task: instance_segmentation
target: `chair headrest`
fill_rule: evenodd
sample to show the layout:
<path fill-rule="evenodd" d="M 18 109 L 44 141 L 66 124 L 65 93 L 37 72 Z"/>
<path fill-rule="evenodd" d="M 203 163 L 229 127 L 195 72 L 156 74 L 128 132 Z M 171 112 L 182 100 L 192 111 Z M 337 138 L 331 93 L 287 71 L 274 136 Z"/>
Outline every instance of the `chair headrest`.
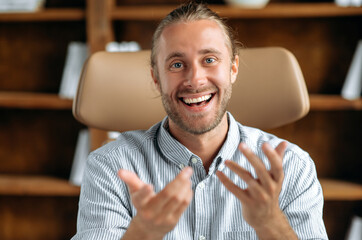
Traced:
<path fill-rule="evenodd" d="M 123 131 L 139 129 L 146 129 L 162 119 L 166 114 L 163 108 L 160 95 L 156 89 L 151 77 L 149 60 L 150 50 L 135 52 L 98 52 L 92 55 L 85 63 L 73 105 L 73 114 L 77 120 L 90 127 L 112 131 Z M 295 121 L 306 115 L 309 110 L 309 99 L 304 79 L 298 63 L 293 54 L 283 48 L 275 47 L 243 49 L 239 51 L 239 71 L 237 79 L 233 86 L 232 96 L 228 108 L 237 121 L 245 125 L 265 129 L 275 128 Z"/>

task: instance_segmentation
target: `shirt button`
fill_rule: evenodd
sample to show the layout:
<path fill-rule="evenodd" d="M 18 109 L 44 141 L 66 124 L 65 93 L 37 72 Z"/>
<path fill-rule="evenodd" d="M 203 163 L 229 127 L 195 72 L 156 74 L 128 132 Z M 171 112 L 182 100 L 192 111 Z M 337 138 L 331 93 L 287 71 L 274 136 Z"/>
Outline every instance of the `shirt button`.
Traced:
<path fill-rule="evenodd" d="M 205 186 L 205 184 L 203 183 L 201 183 L 197 186 L 201 189 L 203 189 Z"/>
<path fill-rule="evenodd" d="M 198 161 L 198 159 L 194 157 L 193 156 L 191 160 L 193 164 L 196 164 Z"/>
<path fill-rule="evenodd" d="M 206 240 L 206 237 L 201 235 L 200 237 L 199 235 L 199 240 Z"/>
<path fill-rule="evenodd" d="M 179 164 L 179 166 L 182 170 L 185 166 L 184 164 Z"/>

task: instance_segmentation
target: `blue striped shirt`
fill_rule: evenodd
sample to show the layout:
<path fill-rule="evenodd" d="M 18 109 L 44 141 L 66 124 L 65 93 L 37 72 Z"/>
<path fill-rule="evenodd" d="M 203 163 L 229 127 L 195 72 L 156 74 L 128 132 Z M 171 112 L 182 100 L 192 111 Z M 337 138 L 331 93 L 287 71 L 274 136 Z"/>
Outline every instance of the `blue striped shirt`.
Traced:
<path fill-rule="evenodd" d="M 118 169 L 125 169 L 135 172 L 141 180 L 154 186 L 155 192 L 159 192 L 186 166 L 191 166 L 194 172 L 191 178 L 194 195 L 190 204 L 173 230 L 166 235 L 164 239 L 176 240 L 195 239 L 218 240 L 229 239 L 258 239 L 254 229 L 242 218 L 242 206 L 238 199 L 227 190 L 218 179 L 215 173 L 219 170 L 223 171 L 231 180 L 242 188 L 246 188 L 246 184 L 223 164 L 226 159 L 230 159 L 236 162 L 248 170 L 255 176 L 255 172 L 244 156 L 238 150 L 239 142 L 245 142 L 265 164 L 269 168 L 270 164 L 260 148 L 264 142 L 269 142 L 274 148 L 283 140 L 257 129 L 244 126 L 236 122 L 229 112 L 229 128 L 227 138 L 207 173 L 200 158 L 191 152 L 170 135 L 167 129 L 167 117 L 161 122 L 155 125 L 146 131 L 132 131 L 122 133 L 117 140 L 108 144 L 93 152 L 89 156 L 81 190 L 78 215 L 77 232 L 73 240 L 90 240 L 94 239 L 113 240 L 120 239 L 137 212 L 131 201 L 127 186 L 117 176 Z M 321 186 L 317 178 L 315 166 L 309 155 L 294 144 L 289 143 L 283 161 L 283 166 L 285 177 L 279 199 L 279 205 L 287 217 L 292 227 L 300 239 L 328 239 L 322 218 L 323 198 Z"/>

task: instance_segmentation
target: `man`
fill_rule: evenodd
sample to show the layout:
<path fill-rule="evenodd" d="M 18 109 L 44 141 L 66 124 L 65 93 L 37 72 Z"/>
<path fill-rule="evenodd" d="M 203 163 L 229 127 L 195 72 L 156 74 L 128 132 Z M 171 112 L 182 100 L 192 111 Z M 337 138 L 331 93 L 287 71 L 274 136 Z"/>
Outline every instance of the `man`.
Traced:
<path fill-rule="evenodd" d="M 78 231 L 74 239 L 246 239 L 327 239 L 322 217 L 323 198 L 321 188 L 316 176 L 314 164 L 307 153 L 294 145 L 262 131 L 238 124 L 226 109 L 238 71 L 238 49 L 230 31 L 219 17 L 204 5 L 189 2 L 170 13 L 159 25 L 154 35 L 151 57 L 151 74 L 162 97 L 162 101 L 168 117 L 148 130 L 122 133 L 118 139 L 90 154 L 83 182 L 78 215 Z"/>

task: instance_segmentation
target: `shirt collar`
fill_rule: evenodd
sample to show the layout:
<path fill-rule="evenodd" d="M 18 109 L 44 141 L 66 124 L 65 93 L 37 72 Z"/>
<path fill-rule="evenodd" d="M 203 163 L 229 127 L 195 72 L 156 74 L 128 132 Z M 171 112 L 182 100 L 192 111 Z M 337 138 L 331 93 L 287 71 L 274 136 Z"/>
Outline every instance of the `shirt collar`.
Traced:
<path fill-rule="evenodd" d="M 192 156 L 196 156 L 192 152 L 170 135 L 168 128 L 168 117 L 165 117 L 161 124 L 160 131 L 158 132 L 157 139 L 158 144 L 162 153 L 166 158 L 178 165 L 182 165 L 187 166 Z M 231 159 L 233 156 L 240 142 L 240 134 L 238 125 L 236 121 L 232 115 L 228 111 L 227 113 L 229 125 L 228 134 L 226 139 L 224 143 L 216 157 L 210 167 L 209 172 L 210 173 L 214 172 L 215 168 L 217 167 L 227 159 Z"/>
<path fill-rule="evenodd" d="M 231 113 L 227 112 L 229 125 L 228 134 L 226 139 L 223 145 L 219 151 L 219 152 L 211 165 L 209 171 L 209 173 L 213 173 L 216 169 L 222 170 L 223 167 L 224 169 L 224 161 L 230 159 L 228 160 L 232 160 L 233 157 L 238 148 L 241 139 L 239 127 L 236 121 L 232 115 Z"/>

